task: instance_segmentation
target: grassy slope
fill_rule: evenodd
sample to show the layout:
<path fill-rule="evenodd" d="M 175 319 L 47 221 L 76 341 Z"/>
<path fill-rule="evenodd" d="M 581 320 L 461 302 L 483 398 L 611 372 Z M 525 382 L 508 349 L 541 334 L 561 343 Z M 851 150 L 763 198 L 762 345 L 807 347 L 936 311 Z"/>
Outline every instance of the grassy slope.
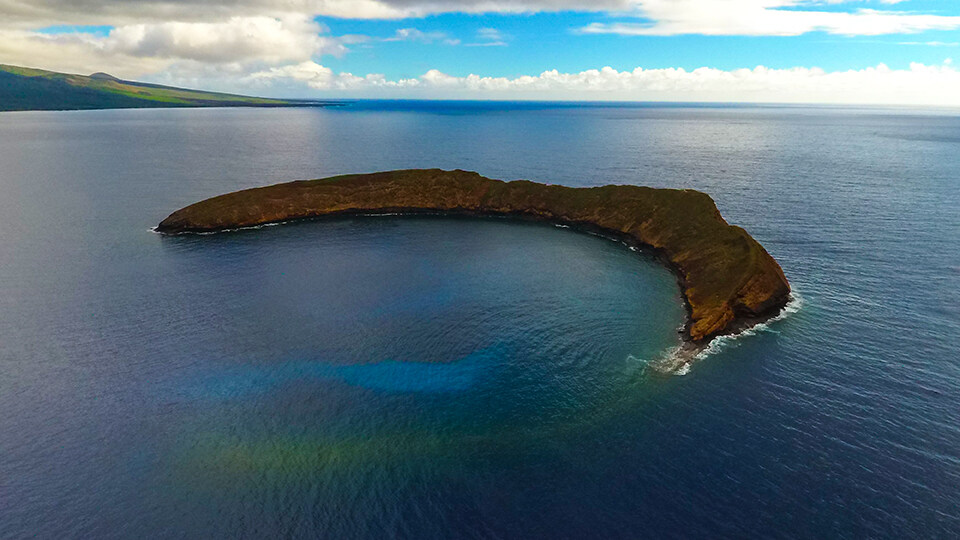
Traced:
<path fill-rule="evenodd" d="M 312 102 L 269 99 L 200 91 L 119 80 L 106 76 L 96 77 L 68 74 L 0 64 L 0 111 L 23 110 L 60 110 L 126 108 L 232 106 L 288 106 L 318 104 Z"/>

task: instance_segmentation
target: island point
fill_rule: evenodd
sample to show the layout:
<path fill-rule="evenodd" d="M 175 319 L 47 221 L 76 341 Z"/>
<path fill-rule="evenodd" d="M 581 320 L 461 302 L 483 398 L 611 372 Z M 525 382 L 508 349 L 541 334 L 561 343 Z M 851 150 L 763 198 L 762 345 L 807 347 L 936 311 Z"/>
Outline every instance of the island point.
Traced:
<path fill-rule="evenodd" d="M 391 213 L 515 217 L 564 225 L 613 238 L 635 247 L 651 251 L 675 271 L 689 315 L 683 330 L 684 338 L 694 345 L 704 345 L 718 335 L 734 333 L 779 314 L 790 298 L 790 287 L 778 262 L 742 228 L 726 223 L 709 195 L 693 190 L 661 189 L 628 185 L 575 188 L 520 180 L 508 182 L 487 178 L 474 172 L 425 169 L 349 175 L 242 190 L 201 201 L 174 212 L 160 223 L 156 231 L 169 234 L 215 232 L 289 221 L 325 217 Z"/>

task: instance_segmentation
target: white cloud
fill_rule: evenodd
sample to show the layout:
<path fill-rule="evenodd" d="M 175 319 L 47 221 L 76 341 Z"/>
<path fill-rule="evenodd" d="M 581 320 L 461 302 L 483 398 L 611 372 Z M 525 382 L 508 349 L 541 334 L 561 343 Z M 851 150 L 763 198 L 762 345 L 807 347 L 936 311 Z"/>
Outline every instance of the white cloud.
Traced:
<path fill-rule="evenodd" d="M 827 72 L 818 68 L 771 69 L 763 67 L 727 71 L 705 67 L 690 71 L 675 68 L 625 71 L 618 71 L 609 67 L 575 73 L 562 73 L 556 70 L 545 71 L 538 75 L 509 78 L 472 75 L 458 78 L 433 69 L 418 78 L 393 80 L 374 74 L 361 77 L 348 73 L 339 73 L 313 62 L 305 62 L 297 65 L 263 71 L 252 75 L 249 80 L 260 85 L 298 81 L 331 97 L 483 98 L 496 99 L 570 99 L 593 100 L 688 101 L 941 105 L 960 106 L 960 72 L 947 62 L 942 65 L 913 64 L 907 69 L 891 69 L 884 65 L 858 70 Z"/>
<path fill-rule="evenodd" d="M 791 36 L 818 31 L 843 35 L 875 35 L 913 33 L 931 30 L 948 30 L 960 28 L 960 17 L 885 10 L 864 9 L 848 12 L 816 10 L 816 2 L 808 0 L 638 0 L 635 5 L 637 16 L 643 18 L 644 22 L 631 22 L 593 23 L 581 29 L 583 33 L 599 33 L 629 35 L 669 35 L 692 34 L 715 35 L 766 35 Z M 834 4 L 845 3 L 844 0 L 827 0 Z M 889 0 L 883 3 L 897 3 Z"/>
<path fill-rule="evenodd" d="M 357 76 L 350 73 L 336 73 L 331 69 L 308 60 L 299 64 L 273 68 L 249 75 L 245 80 L 255 86 L 263 87 L 277 82 L 284 83 L 292 80 L 305 84 L 312 89 L 321 90 L 353 91 L 358 90 L 363 91 L 373 89 L 401 89 L 419 86 L 422 82 L 418 79 L 404 79 L 393 81 L 387 80 L 382 74 L 369 74 L 363 77 Z"/>
<path fill-rule="evenodd" d="M 928 12 L 891 11 L 888 6 L 900 4 L 903 0 L 172 0 L 0 0 L 0 25 L 25 29 L 54 24 L 94 24 L 123 25 L 170 21 L 201 22 L 217 22 L 233 17 L 276 15 L 324 16 L 367 19 L 397 19 L 453 12 L 474 13 L 521 13 L 552 12 L 568 10 L 619 15 L 635 20 L 624 22 L 596 22 L 584 28 L 583 32 L 654 35 L 695 34 L 728 35 L 794 35 L 815 31 L 849 35 L 871 35 L 916 32 L 935 29 L 954 29 L 960 27 L 960 17 L 938 15 Z M 852 12 L 825 10 L 822 5 L 852 4 L 862 8 Z"/>
<path fill-rule="evenodd" d="M 953 42 L 931 41 L 924 42 L 900 42 L 897 44 L 904 45 L 915 45 L 919 46 L 940 47 L 956 47 L 960 46 L 960 42 Z"/>
<path fill-rule="evenodd" d="M 509 38 L 506 34 L 495 28 L 486 27 L 478 29 L 476 36 L 479 41 L 472 43 L 468 43 L 467 46 L 476 47 L 506 46 Z"/>
<path fill-rule="evenodd" d="M 416 28 L 402 28 L 397 30 L 393 36 L 381 40 L 386 42 L 405 41 L 413 41 L 425 43 L 441 42 L 450 45 L 460 44 L 460 40 L 451 38 L 446 33 L 437 31 L 427 32 L 422 31 Z"/>
<path fill-rule="evenodd" d="M 365 19 L 398 19 L 453 12 L 474 13 L 527 13 L 570 10 L 597 12 L 630 10 L 637 0 L 173 0 L 0 0 L 0 20 L 9 25 L 25 25 L 29 28 L 57 24 L 109 24 L 114 25 L 173 20 L 188 21 L 215 21 L 230 17 L 283 13 Z"/>
<path fill-rule="evenodd" d="M 218 63 L 256 60 L 273 63 L 306 59 L 319 54 L 342 54 L 347 50 L 334 39 L 320 35 L 324 28 L 304 16 L 286 16 L 281 18 L 259 17 L 232 17 L 224 22 L 208 23 L 170 22 L 121 26 L 116 28 L 101 42 L 106 50 L 139 57 L 183 59 L 211 63 Z"/>
<path fill-rule="evenodd" d="M 189 69 L 210 71 L 209 66 L 231 73 L 247 69 L 247 73 L 269 66 L 305 61 L 323 55 L 340 56 L 347 51 L 346 45 L 361 40 L 356 36 L 333 37 L 322 34 L 326 30 L 310 18 L 297 15 L 288 15 L 283 17 L 234 17 L 216 23 L 182 22 L 147 23 L 118 26 L 104 36 L 86 33 L 44 34 L 19 30 L 0 30 L 0 62 L 70 72 L 110 71 L 117 76 L 132 78 L 176 67 L 182 72 Z"/>
<path fill-rule="evenodd" d="M 481 39 L 492 41 L 504 41 L 506 38 L 504 34 L 499 30 L 495 28 L 486 27 L 484 28 L 480 28 L 477 32 L 477 36 Z"/>
<path fill-rule="evenodd" d="M 171 60 L 137 57 L 106 50 L 102 39 L 88 34 L 67 34 L 54 36 L 18 30 L 0 30 L 0 63 L 19 65 L 72 73 L 89 73 L 108 70 L 118 77 L 132 78 L 162 70 L 170 64 Z"/>

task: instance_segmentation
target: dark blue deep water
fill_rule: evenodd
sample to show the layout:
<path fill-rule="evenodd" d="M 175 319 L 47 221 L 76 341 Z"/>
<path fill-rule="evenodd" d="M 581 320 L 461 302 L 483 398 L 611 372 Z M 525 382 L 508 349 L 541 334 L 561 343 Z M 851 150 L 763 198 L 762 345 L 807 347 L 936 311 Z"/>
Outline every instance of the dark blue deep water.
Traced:
<path fill-rule="evenodd" d="M 946 538 L 960 536 L 960 117 L 945 113 L 863 109 L 364 103 L 332 109 L 96 111 L 0 114 L 0 538 L 276 537 L 385 538 L 885 537 Z M 722 342 L 683 375 L 652 369 L 676 341 L 683 310 L 674 278 L 654 260 L 611 241 L 550 226 L 497 220 L 379 217 L 305 223 L 209 236 L 162 237 L 149 230 L 169 212 L 210 195 L 282 181 L 405 167 L 464 168 L 502 179 L 522 178 L 578 186 L 623 183 L 699 189 L 711 193 L 727 220 L 745 227 L 779 260 L 802 299 L 798 311 L 752 335 Z"/>

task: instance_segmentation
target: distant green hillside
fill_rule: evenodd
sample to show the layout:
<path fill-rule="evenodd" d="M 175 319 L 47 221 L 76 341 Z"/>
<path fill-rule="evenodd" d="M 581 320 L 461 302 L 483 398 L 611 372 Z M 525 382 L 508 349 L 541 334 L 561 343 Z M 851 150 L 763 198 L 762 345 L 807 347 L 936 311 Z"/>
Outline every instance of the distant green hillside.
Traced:
<path fill-rule="evenodd" d="M 120 80 L 104 73 L 96 73 L 90 76 L 75 75 L 0 64 L 0 111 L 33 110 L 59 110 L 174 107 L 260 107 L 313 106 L 329 104 L 324 102 L 301 100 L 280 100 L 192 90 Z"/>

